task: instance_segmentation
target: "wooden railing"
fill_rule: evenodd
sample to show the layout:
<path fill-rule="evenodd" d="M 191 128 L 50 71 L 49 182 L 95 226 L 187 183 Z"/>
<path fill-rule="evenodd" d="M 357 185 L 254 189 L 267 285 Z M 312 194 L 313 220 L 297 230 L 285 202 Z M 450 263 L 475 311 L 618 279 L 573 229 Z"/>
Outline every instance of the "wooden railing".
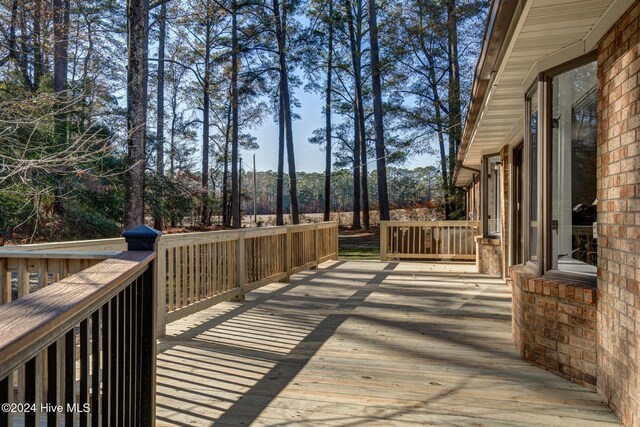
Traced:
<path fill-rule="evenodd" d="M 475 236 L 480 235 L 480 221 L 427 221 L 423 222 L 411 221 L 382 221 L 380 231 L 380 252 L 381 260 L 396 259 L 461 260 L 476 260 Z"/>
<path fill-rule="evenodd" d="M 312 268 L 329 259 L 337 259 L 338 253 L 337 222 L 222 231 L 204 232 L 161 236 L 158 245 L 157 277 L 159 304 L 157 329 L 162 336 L 166 324 L 225 300 L 243 300 L 245 293 L 268 283 L 287 279 L 291 275 L 308 268 Z"/>
<path fill-rule="evenodd" d="M 271 282 L 287 278 L 292 274 L 338 256 L 337 222 L 305 225 L 170 235 L 157 239 L 160 233 L 143 226 L 125 233 L 126 243 L 122 239 L 13 247 L 0 250 L 0 281 L 4 304 L 0 306 L 0 404 L 9 404 L 0 413 L 0 426 L 17 425 L 90 425 L 153 426 L 155 413 L 155 372 L 156 338 L 164 329 L 166 323 L 224 300 L 244 298 L 244 293 Z M 11 295 L 12 279 L 18 289 L 17 299 Z M 121 249 L 129 249 L 123 252 L 94 252 Z M 37 283 L 37 293 L 29 286 Z M 85 248 L 92 252 L 76 252 Z"/>
<path fill-rule="evenodd" d="M 156 235 L 131 236 L 128 248 L 139 250 L 145 246 L 147 251 L 125 252 L 110 258 L 10 303 L 0 306 L 0 402 L 3 406 L 0 412 L 0 426 L 20 425 L 35 426 L 45 422 L 50 426 L 96 425 L 150 426 L 155 423 L 156 304 L 155 287 L 153 281 L 155 252 L 151 251 Z"/>
<path fill-rule="evenodd" d="M 112 238 L 108 239 L 103 239 L 61 242 L 48 243 L 4 246 L 0 246 L 0 252 L 13 251 L 63 251 L 72 252 L 76 251 L 87 252 L 121 252 L 127 250 L 127 245 L 124 238 Z"/>
<path fill-rule="evenodd" d="M 6 304 L 18 298 L 24 297 L 32 292 L 69 276 L 75 274 L 112 256 L 119 252 L 95 252 L 51 250 L 7 250 L 1 249 L 0 254 L 0 304 Z"/>

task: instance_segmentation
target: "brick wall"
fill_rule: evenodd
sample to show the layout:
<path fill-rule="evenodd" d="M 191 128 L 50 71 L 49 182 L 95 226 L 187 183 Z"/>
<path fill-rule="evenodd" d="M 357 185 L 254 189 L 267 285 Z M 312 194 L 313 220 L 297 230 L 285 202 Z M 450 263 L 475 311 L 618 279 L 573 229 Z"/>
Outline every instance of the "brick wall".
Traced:
<path fill-rule="evenodd" d="M 560 376 L 595 390 L 597 376 L 596 353 L 596 290 L 592 288 L 585 288 L 578 285 L 543 279 L 535 277 L 522 266 L 511 267 L 513 303 L 512 308 L 512 331 L 515 344 L 524 359 Z"/>
<path fill-rule="evenodd" d="M 487 238 L 479 236 L 476 239 L 476 265 L 479 273 L 497 276 L 502 276 L 502 260 L 501 239 Z"/>
<path fill-rule="evenodd" d="M 638 72 L 640 68 L 640 3 L 636 2 L 600 41 L 598 48 L 599 111 L 598 154 L 598 300 L 598 390 L 626 426 L 640 426 L 640 174 L 640 84 Z"/>

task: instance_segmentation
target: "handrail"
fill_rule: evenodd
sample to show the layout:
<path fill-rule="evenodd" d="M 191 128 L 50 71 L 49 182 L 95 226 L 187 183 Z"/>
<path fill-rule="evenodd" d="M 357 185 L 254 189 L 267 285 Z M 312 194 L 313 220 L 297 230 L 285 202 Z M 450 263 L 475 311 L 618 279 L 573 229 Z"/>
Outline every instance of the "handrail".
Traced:
<path fill-rule="evenodd" d="M 382 221 L 380 227 L 380 252 L 381 260 L 396 259 L 458 260 L 476 260 L 475 238 L 480 234 L 480 221 Z"/>
<path fill-rule="evenodd" d="M 4 246 L 0 246 L 0 251 L 86 251 L 90 252 L 97 251 L 112 251 L 121 252 L 128 249 L 124 238 L 109 238 L 107 239 L 83 240 L 77 241 L 59 242 L 32 244 Z"/>

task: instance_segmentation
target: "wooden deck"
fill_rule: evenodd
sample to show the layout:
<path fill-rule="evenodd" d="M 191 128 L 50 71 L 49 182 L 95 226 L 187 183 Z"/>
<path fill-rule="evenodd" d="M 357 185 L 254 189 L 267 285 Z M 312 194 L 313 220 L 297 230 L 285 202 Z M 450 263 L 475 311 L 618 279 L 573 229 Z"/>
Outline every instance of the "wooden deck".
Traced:
<path fill-rule="evenodd" d="M 525 425 L 589 426 L 618 425 L 618 419 L 603 405 L 597 394 L 523 362 L 514 348 L 511 336 L 510 291 L 502 281 L 473 273 L 473 266 L 400 262 L 332 261 L 323 264 L 319 270 L 293 275 L 290 283 L 275 283 L 248 294 L 245 302 L 225 302 L 170 324 L 158 355 L 157 422 L 159 426 L 253 425 L 258 426 L 324 425 L 377 426 L 414 425 L 469 425 L 474 426 Z"/>

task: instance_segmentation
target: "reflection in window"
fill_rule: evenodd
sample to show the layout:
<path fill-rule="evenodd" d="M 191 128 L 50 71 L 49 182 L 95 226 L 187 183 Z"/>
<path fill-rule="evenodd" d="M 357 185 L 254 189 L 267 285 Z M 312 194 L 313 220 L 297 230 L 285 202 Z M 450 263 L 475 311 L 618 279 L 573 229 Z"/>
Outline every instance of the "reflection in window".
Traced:
<path fill-rule="evenodd" d="M 597 130 L 596 113 L 596 63 L 592 62 L 556 76 L 552 83 L 552 139 L 551 154 L 552 174 L 551 178 L 552 194 L 551 265 L 553 269 L 596 275 L 597 243 L 593 231 L 597 219 L 596 180 L 596 134 Z"/>
<path fill-rule="evenodd" d="M 529 109 L 528 127 L 529 137 L 529 185 L 530 203 L 529 216 L 530 220 L 529 231 L 529 259 L 532 261 L 537 261 L 538 237 L 537 231 L 538 227 L 538 187 L 537 183 L 538 171 L 538 102 L 537 98 L 538 94 L 537 89 L 528 97 Z"/>
<path fill-rule="evenodd" d="M 500 156 L 495 156 L 487 159 L 486 165 L 487 169 L 487 223 L 487 235 L 495 235 L 500 234 L 501 230 L 500 215 L 500 204 L 501 200 L 500 195 Z"/>

